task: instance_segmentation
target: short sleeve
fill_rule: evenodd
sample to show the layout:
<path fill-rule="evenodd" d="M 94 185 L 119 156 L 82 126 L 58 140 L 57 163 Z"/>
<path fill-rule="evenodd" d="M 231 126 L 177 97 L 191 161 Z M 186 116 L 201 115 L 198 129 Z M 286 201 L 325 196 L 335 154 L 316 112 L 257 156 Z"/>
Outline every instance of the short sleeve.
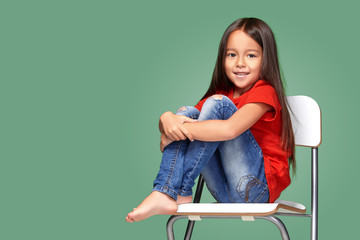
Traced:
<path fill-rule="evenodd" d="M 268 121 L 273 121 L 277 116 L 280 112 L 281 108 L 275 89 L 268 83 L 265 81 L 259 80 L 249 92 L 245 100 L 244 105 L 248 103 L 264 103 L 270 105 L 273 109 L 273 110 L 265 113 L 261 119 L 261 120 Z"/>

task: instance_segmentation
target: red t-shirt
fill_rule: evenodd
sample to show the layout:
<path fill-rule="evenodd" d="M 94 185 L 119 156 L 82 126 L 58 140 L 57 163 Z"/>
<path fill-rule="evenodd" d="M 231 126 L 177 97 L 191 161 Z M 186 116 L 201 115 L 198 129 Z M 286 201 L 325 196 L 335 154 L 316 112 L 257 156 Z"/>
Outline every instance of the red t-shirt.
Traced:
<path fill-rule="evenodd" d="M 234 88 L 228 93 L 219 92 L 219 94 L 223 94 L 230 98 L 237 107 L 238 109 L 248 103 L 264 103 L 270 105 L 273 110 L 265 113 L 250 129 L 254 137 L 261 148 L 263 153 L 265 172 L 270 194 L 269 202 L 272 203 L 279 197 L 281 193 L 291 182 L 289 171 L 288 159 L 290 151 L 284 151 L 281 146 L 281 133 L 282 127 L 281 106 L 274 88 L 266 81 L 260 80 L 255 83 L 253 87 L 239 97 L 233 98 Z M 200 111 L 206 99 L 202 99 L 195 107 Z"/>

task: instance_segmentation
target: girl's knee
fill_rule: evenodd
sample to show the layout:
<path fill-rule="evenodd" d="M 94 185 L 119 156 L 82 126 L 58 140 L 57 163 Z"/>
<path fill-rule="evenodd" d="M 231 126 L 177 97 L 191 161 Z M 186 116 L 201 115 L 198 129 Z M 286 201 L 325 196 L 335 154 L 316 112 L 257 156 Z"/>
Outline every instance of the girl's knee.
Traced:
<path fill-rule="evenodd" d="M 212 95 L 211 98 L 218 100 L 222 100 L 224 96 L 225 95 L 218 94 L 214 94 L 216 95 Z"/>
<path fill-rule="evenodd" d="M 210 97 L 205 101 L 204 106 L 208 107 L 212 107 L 218 105 L 222 106 L 227 105 L 233 105 L 232 101 L 226 96 L 224 95 L 219 94 L 215 94 Z"/>
<path fill-rule="evenodd" d="M 214 94 L 216 95 L 211 95 L 213 96 L 209 97 L 209 99 L 216 100 L 221 100 L 219 101 L 224 100 L 226 100 L 224 101 L 230 100 L 227 96 L 219 94 Z"/>
<path fill-rule="evenodd" d="M 176 114 L 181 113 L 190 112 L 194 111 L 194 109 L 198 110 L 194 107 L 192 106 L 184 106 L 180 107 L 177 111 Z"/>
<path fill-rule="evenodd" d="M 206 100 L 206 101 L 210 102 L 219 103 L 223 103 L 221 104 L 227 103 L 231 104 L 232 102 L 227 96 L 219 94 L 214 94 L 216 95 L 213 95 Z"/>
<path fill-rule="evenodd" d="M 217 94 L 208 98 L 203 105 L 199 119 L 203 120 L 216 119 L 227 119 L 233 115 L 237 110 L 237 108 L 235 105 L 227 96 Z"/>
<path fill-rule="evenodd" d="M 176 115 L 181 115 L 189 117 L 195 119 L 197 118 L 200 112 L 199 111 L 199 110 L 192 106 L 185 106 L 181 107 L 177 110 Z"/>

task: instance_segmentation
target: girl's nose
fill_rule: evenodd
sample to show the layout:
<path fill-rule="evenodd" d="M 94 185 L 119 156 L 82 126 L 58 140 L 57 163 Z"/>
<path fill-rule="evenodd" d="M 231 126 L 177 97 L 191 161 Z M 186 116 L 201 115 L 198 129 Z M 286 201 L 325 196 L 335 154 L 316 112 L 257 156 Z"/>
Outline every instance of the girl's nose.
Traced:
<path fill-rule="evenodd" d="M 245 66 L 245 65 L 244 61 L 240 58 L 237 62 L 236 67 L 240 68 L 244 68 Z"/>
<path fill-rule="evenodd" d="M 245 68 L 246 67 L 244 63 L 240 62 L 238 62 L 236 66 L 236 67 L 241 68 Z"/>

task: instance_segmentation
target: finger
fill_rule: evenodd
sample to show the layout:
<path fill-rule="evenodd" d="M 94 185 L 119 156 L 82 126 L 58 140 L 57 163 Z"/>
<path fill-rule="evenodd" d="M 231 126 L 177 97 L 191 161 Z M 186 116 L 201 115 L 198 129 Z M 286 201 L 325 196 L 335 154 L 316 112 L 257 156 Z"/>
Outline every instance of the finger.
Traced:
<path fill-rule="evenodd" d="M 174 132 L 173 136 L 176 142 L 177 141 L 178 141 L 186 139 L 186 138 L 183 133 L 179 130 L 175 132 Z"/>
<path fill-rule="evenodd" d="M 174 137 L 174 136 L 172 131 L 165 131 L 165 133 L 164 133 L 166 137 L 167 138 L 173 141 L 177 141 Z"/>
<path fill-rule="evenodd" d="M 166 138 L 165 135 L 161 134 L 160 149 L 161 152 L 163 152 L 165 147 L 164 145 L 165 139 Z"/>
<path fill-rule="evenodd" d="M 183 128 L 183 132 L 182 132 L 186 137 L 188 139 L 191 141 L 194 141 L 194 138 L 192 134 L 184 127 Z"/>
<path fill-rule="evenodd" d="M 182 118 L 183 122 L 183 123 L 187 123 L 196 122 L 199 120 L 195 119 L 194 119 L 184 116 L 183 120 Z"/>
<path fill-rule="evenodd" d="M 190 141 L 194 141 L 195 139 L 191 133 L 189 131 L 186 135 L 187 137 Z"/>
<path fill-rule="evenodd" d="M 169 131 L 170 139 L 174 141 L 184 140 L 186 138 L 182 132 L 179 128 L 175 128 L 175 129 Z"/>
<path fill-rule="evenodd" d="M 179 128 L 179 132 L 178 130 L 177 135 L 180 139 L 181 140 L 191 139 L 193 138 L 189 131 L 183 126 L 180 126 Z"/>
<path fill-rule="evenodd" d="M 165 147 L 162 141 L 160 144 L 160 148 L 161 152 L 163 152 Z"/>
<path fill-rule="evenodd" d="M 166 138 L 166 137 L 165 133 L 162 133 L 160 137 L 160 143 L 164 142 Z"/>
<path fill-rule="evenodd" d="M 166 141 L 162 141 L 160 144 L 160 148 L 161 152 L 164 152 L 164 149 L 172 142 L 168 140 Z"/>

